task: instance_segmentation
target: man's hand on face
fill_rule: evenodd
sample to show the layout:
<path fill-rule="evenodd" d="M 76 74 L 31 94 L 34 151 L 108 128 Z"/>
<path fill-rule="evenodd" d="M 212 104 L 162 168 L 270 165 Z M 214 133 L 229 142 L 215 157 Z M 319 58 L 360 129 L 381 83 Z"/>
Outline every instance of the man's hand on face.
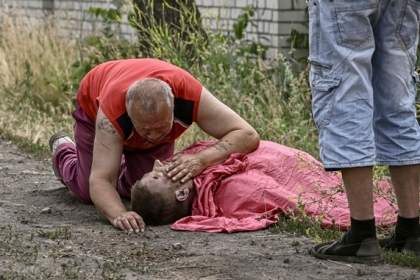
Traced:
<path fill-rule="evenodd" d="M 145 224 L 143 220 L 140 215 L 133 211 L 129 211 L 120 215 L 114 219 L 113 223 L 114 227 L 115 227 L 127 232 L 144 232 L 145 228 Z"/>
<path fill-rule="evenodd" d="M 174 156 L 169 164 L 165 166 L 169 177 L 174 181 L 182 180 L 180 182 L 184 183 L 193 178 L 197 176 L 203 171 L 205 167 L 203 162 L 200 157 L 196 154 L 180 154 Z"/>

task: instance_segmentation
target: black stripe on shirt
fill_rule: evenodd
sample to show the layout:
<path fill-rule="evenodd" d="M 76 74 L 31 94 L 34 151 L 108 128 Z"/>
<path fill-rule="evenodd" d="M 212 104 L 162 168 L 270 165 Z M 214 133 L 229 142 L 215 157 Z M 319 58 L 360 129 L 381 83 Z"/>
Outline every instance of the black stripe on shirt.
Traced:
<path fill-rule="evenodd" d="M 187 125 L 192 125 L 193 121 L 194 101 L 182 99 L 180 98 L 175 98 L 175 103 L 174 116 L 177 120 L 178 119 Z"/>
<path fill-rule="evenodd" d="M 117 122 L 121 128 L 123 132 L 124 136 L 124 141 L 128 139 L 131 134 L 133 127 L 134 127 L 132 122 L 126 111 L 125 113 L 116 119 Z"/>

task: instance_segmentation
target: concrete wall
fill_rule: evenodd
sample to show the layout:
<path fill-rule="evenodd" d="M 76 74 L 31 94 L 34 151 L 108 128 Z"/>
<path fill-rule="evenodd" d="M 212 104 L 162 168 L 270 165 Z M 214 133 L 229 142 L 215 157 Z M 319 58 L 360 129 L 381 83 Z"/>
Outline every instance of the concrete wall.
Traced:
<path fill-rule="evenodd" d="M 293 28 L 301 32 L 307 32 L 307 28 L 302 23 L 306 21 L 305 13 L 306 11 L 306 5 L 304 0 L 261 0 L 257 1 L 253 0 L 196 0 L 206 24 L 211 28 L 216 28 L 218 23 L 221 30 L 228 32 L 232 32 L 232 26 L 241 12 L 243 7 L 252 5 L 257 13 L 252 19 L 258 26 L 248 25 L 247 32 L 247 39 L 258 40 L 269 46 L 268 56 L 273 57 L 279 52 L 286 54 L 290 51 L 290 47 L 286 40 L 290 38 L 291 29 Z M 268 42 L 260 38 L 268 38 Z"/>
<path fill-rule="evenodd" d="M 256 12 L 255 16 L 251 19 L 257 26 L 249 24 L 246 30 L 246 39 L 260 42 L 270 47 L 267 53 L 267 58 L 274 57 L 279 53 L 288 54 L 291 48 L 287 40 L 290 36 L 291 29 L 293 28 L 301 32 L 307 32 L 306 27 L 302 23 L 306 21 L 306 7 L 305 0 L 196 0 L 197 5 L 201 13 L 207 28 L 214 29 L 219 29 L 227 34 L 231 34 L 232 30 L 232 26 L 241 12 L 243 7 L 252 6 Z M 82 36 L 88 32 L 97 28 L 98 23 L 95 23 L 87 14 L 88 7 L 115 8 L 120 6 L 123 0 L 96 0 L 86 1 L 80 0 L 76 1 L 66 0 L 2 0 L 0 8 L 3 10 L 8 10 L 24 14 L 29 17 L 42 18 L 46 14 L 53 13 L 62 19 L 60 23 L 64 34 L 68 36 Z M 121 31 L 127 38 L 134 37 L 135 32 L 127 23 L 119 27 Z M 19 9 L 9 9 L 15 7 Z"/>

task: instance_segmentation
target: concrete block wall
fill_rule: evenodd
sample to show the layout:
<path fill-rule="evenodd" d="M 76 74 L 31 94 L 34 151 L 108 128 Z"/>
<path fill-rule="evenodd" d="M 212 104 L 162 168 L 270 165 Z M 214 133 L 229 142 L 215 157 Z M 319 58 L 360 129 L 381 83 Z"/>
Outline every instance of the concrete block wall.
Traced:
<path fill-rule="evenodd" d="M 244 7 L 248 6 L 253 7 L 256 13 L 251 19 L 257 26 L 249 24 L 246 30 L 246 39 L 257 41 L 269 46 L 267 57 L 275 57 L 278 53 L 287 54 L 291 51 L 290 45 L 287 41 L 290 37 L 291 30 L 293 28 L 301 32 L 307 32 L 307 28 L 303 24 L 306 20 L 306 5 L 305 0 L 195 0 L 204 19 L 205 24 L 212 29 L 218 28 L 227 33 L 232 32 L 232 27 Z"/>
<path fill-rule="evenodd" d="M 290 52 L 291 48 L 287 41 L 290 37 L 291 28 L 293 28 L 301 32 L 307 32 L 306 27 L 302 23 L 306 21 L 306 7 L 305 0 L 196 0 L 197 5 L 204 20 L 206 28 L 213 29 L 218 29 L 227 34 L 233 34 L 233 25 L 241 13 L 243 8 L 247 6 L 253 7 L 255 14 L 250 20 L 256 25 L 248 24 L 246 31 L 245 39 L 256 41 L 268 46 L 267 57 L 270 58 L 277 56 L 278 53 L 287 54 Z M 100 23 L 96 22 L 87 14 L 87 10 L 91 7 L 112 8 L 116 8 L 125 0 L 92 0 L 88 1 L 78 0 L 74 1 L 70 0 L 0 0 L 0 9 L 14 11 L 28 16 L 42 19 L 44 15 L 52 13 L 60 18 L 60 25 L 62 28 L 62 35 L 79 37 L 100 27 Z M 135 38 L 135 30 L 126 23 L 118 27 L 126 38 Z M 9 9 L 15 7 L 19 9 Z"/>

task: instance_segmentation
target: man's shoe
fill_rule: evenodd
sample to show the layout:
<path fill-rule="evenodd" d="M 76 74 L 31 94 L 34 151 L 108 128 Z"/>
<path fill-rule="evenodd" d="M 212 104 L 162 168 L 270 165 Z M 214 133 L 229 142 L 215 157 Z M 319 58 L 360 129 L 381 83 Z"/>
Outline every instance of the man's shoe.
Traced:
<path fill-rule="evenodd" d="M 50 139 L 49 140 L 49 146 L 52 153 L 52 157 L 54 157 L 56 151 L 61 144 L 68 143 L 75 145 L 75 144 L 70 138 L 66 132 L 59 132 L 53 135 L 52 135 Z M 60 174 L 58 172 L 53 159 L 52 162 L 52 167 L 57 180 L 62 181 Z"/>
<path fill-rule="evenodd" d="M 395 235 L 392 236 L 392 237 L 380 239 L 379 241 L 380 247 L 384 248 L 384 249 L 397 251 L 402 253 L 406 253 L 413 254 L 419 256 L 420 256 L 420 238 L 418 237 L 411 237 L 401 241 L 395 241 Z"/>
<path fill-rule="evenodd" d="M 375 238 L 364 239 L 361 243 L 350 244 L 346 245 L 345 242 L 346 236 L 346 232 L 339 240 L 335 241 L 327 242 L 314 246 L 312 250 L 312 254 L 317 258 L 338 261 L 361 263 L 381 261 L 382 259 L 381 252 L 378 240 Z"/>

